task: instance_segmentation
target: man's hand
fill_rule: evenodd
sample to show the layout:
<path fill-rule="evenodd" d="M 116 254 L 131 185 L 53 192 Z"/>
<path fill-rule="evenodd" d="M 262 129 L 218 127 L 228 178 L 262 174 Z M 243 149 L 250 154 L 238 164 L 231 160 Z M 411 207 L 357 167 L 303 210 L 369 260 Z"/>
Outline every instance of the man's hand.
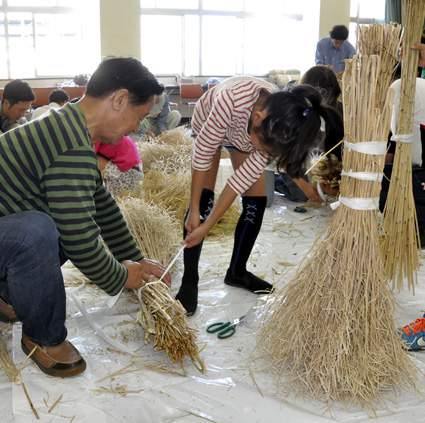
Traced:
<path fill-rule="evenodd" d="M 145 282 L 151 282 L 156 278 L 161 278 L 163 275 L 166 269 L 162 264 L 155 260 L 144 258 L 138 262 L 142 267 L 145 274 L 149 275 L 149 279 Z M 167 286 L 171 286 L 171 277 L 169 273 L 167 273 L 162 280 Z"/>
<path fill-rule="evenodd" d="M 155 134 L 153 132 L 149 131 L 147 131 L 146 134 L 147 137 L 151 138 L 155 138 Z"/>
<path fill-rule="evenodd" d="M 134 262 L 129 260 L 126 260 L 121 263 L 128 269 L 128 273 L 127 280 L 124 287 L 130 289 L 138 289 L 150 282 L 153 282 L 155 278 L 161 278 L 166 268 L 159 263 L 153 260 L 143 259 L 138 262 Z M 169 274 L 164 276 L 163 280 L 166 285 L 169 286 L 171 285 L 171 278 Z"/>

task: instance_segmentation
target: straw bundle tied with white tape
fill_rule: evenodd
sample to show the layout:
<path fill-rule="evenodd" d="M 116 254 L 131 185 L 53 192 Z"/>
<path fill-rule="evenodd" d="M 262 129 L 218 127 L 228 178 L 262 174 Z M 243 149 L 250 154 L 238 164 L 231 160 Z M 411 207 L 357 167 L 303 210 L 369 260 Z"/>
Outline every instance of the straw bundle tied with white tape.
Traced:
<path fill-rule="evenodd" d="M 387 90 L 391 83 L 395 72 L 400 60 L 398 55 L 402 39 L 403 33 L 402 26 L 396 23 L 384 24 L 375 23 L 370 25 L 360 25 L 358 33 L 358 45 L 359 53 L 366 56 L 377 55 L 380 57 L 380 61 L 379 78 L 377 83 L 375 105 L 380 109 L 384 106 Z"/>
<path fill-rule="evenodd" d="M 143 328 L 145 332 L 145 344 L 149 343 L 153 337 L 153 347 L 157 350 L 164 350 L 166 355 L 175 363 L 179 362 L 183 369 L 185 375 L 186 373 L 183 361 L 184 357 L 188 356 L 197 369 L 204 374 L 206 370 L 205 365 L 199 354 L 199 349 L 196 344 L 196 331 L 187 326 L 186 311 L 178 300 L 173 297 L 169 289 L 162 281 L 163 277 L 168 273 L 178 257 L 183 251 L 185 247 L 184 245 L 171 262 L 158 281 L 149 283 L 136 292 L 142 309 L 138 312 L 137 321 Z"/>
<path fill-rule="evenodd" d="M 310 252 L 300 264 L 294 277 L 288 284 L 274 294 L 274 301 L 269 302 L 259 334 L 260 358 L 274 371 L 280 383 L 279 388 L 283 395 L 293 392 L 297 395 L 322 401 L 330 408 L 336 401 L 348 406 L 359 406 L 374 417 L 378 406 L 388 407 L 389 391 L 396 396 L 399 389 L 418 389 L 418 372 L 403 349 L 401 340 L 397 334 L 394 319 L 395 305 L 388 289 L 380 253 L 376 204 L 372 210 L 359 210 L 342 203 L 333 216 L 325 231 L 320 234 Z M 389 89 L 383 109 L 376 108 L 376 83 L 378 78 L 379 56 L 356 57 L 347 61 L 343 79 L 343 98 L 345 139 L 350 142 L 343 152 L 343 169 L 347 172 L 341 176 L 340 197 L 374 202 L 380 192 L 380 178 L 384 165 L 384 155 L 367 147 L 376 141 L 380 143 L 386 141 L 392 111 L 393 91 Z M 379 175 L 374 178 L 357 178 L 350 174 Z"/>
<path fill-rule="evenodd" d="M 413 44 L 419 43 L 425 16 L 425 2 L 421 0 L 403 0 L 402 5 L 402 12 L 404 29 L 403 44 L 403 59 L 399 111 L 398 132 L 395 136 L 397 144 L 390 185 L 386 202 L 381 226 L 383 234 L 381 249 L 385 265 L 387 278 L 393 281 L 393 288 L 402 289 L 405 277 L 409 289 L 414 293 L 414 286 L 417 281 L 417 273 L 419 266 L 419 240 L 415 204 L 413 196 L 412 179 L 412 139 L 415 99 L 416 80 L 418 59 L 418 53 L 410 48 Z"/>

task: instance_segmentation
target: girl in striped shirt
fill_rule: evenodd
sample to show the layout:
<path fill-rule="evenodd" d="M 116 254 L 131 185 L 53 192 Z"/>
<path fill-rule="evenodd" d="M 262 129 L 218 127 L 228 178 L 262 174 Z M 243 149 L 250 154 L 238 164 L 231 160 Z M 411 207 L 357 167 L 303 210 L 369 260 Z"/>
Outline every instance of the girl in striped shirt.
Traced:
<path fill-rule="evenodd" d="M 192 174 L 191 199 L 184 226 L 184 273 L 181 286 L 176 298 L 180 300 L 190 316 L 196 311 L 199 278 L 198 263 L 204 237 L 230 206 L 239 193 L 242 197 L 242 212 L 236 228 L 232 258 L 224 280 L 226 284 L 244 288 L 254 292 L 270 292 L 272 285 L 247 271 L 246 264 L 260 230 L 267 201 L 264 170 L 271 158 L 276 160 L 278 168 L 284 169 L 289 176 L 296 177 L 309 151 L 313 146 L 321 124 L 321 117 L 326 121 L 326 143 L 342 140 L 341 126 L 334 123 L 340 119 L 336 111 L 323 104 L 320 94 L 313 87 L 298 85 L 289 91 L 277 92 L 274 86 L 265 81 L 252 77 L 243 76 L 229 78 L 207 91 L 197 104 L 192 119 L 192 126 L 197 134 L 192 151 Z M 228 181 L 214 206 L 214 190 L 222 146 L 228 149 L 235 172 Z"/>

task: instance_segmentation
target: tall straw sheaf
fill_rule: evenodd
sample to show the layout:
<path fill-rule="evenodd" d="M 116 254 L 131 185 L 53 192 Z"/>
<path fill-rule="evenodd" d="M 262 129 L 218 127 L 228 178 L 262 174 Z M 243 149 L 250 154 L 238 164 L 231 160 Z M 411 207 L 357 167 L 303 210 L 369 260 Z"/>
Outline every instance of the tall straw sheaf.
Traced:
<path fill-rule="evenodd" d="M 344 148 L 343 161 L 343 173 L 340 190 L 342 202 L 325 230 L 317 239 L 310 252 L 300 264 L 294 277 L 282 288 L 275 293 L 266 310 L 258 338 L 258 344 L 262 352 L 258 358 L 276 375 L 281 395 L 292 394 L 322 401 L 330 408 L 337 402 L 348 406 L 359 406 L 372 416 L 376 416 L 377 406 L 384 406 L 391 393 L 395 396 L 404 388 L 418 389 L 417 370 L 408 357 L 397 334 L 394 319 L 395 305 L 386 284 L 386 278 L 380 255 L 376 205 L 380 190 L 379 174 L 383 172 L 384 154 L 364 154 L 352 148 Z M 354 56 L 353 60 L 347 60 L 343 80 L 343 98 L 345 139 L 353 144 L 368 144 L 372 141 L 386 141 L 390 121 L 393 90 L 389 91 L 382 111 L 376 107 L 376 84 L 379 66 L 379 56 L 363 57 Z M 368 202 L 373 205 L 372 210 L 359 210 L 345 204 Z M 359 175 L 373 175 L 365 180 Z"/>
<path fill-rule="evenodd" d="M 412 179 L 412 143 L 397 139 L 391 181 L 385 206 L 381 227 L 383 234 L 381 249 L 384 260 L 387 278 L 393 281 L 393 288 L 402 289 L 405 277 L 409 289 L 414 292 L 414 286 L 417 281 L 417 271 L 419 267 L 419 242 L 415 203 L 413 196 Z M 404 54 L 402 66 L 398 129 L 397 136 L 406 135 L 411 136 L 413 129 L 413 125 L 418 54 L 410 48 L 413 44 L 419 43 L 425 16 L 425 2 L 421 0 L 403 0 L 402 4 L 403 26 L 404 24 L 403 48 Z"/>

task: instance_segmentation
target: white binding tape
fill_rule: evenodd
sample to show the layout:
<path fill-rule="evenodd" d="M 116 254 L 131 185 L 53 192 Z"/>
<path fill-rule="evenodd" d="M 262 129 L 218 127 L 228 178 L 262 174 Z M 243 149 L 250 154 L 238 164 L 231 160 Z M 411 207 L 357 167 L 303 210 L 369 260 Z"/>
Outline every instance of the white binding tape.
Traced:
<path fill-rule="evenodd" d="M 371 155 L 385 155 L 387 150 L 387 141 L 375 141 L 365 142 L 351 143 L 344 139 L 344 148 L 350 149 L 360 153 Z"/>
<path fill-rule="evenodd" d="M 407 143 L 412 143 L 413 141 L 413 133 L 409 134 L 399 134 L 394 135 L 391 137 L 391 141 Z"/>
<path fill-rule="evenodd" d="M 341 176 L 346 176 L 357 179 L 362 180 L 376 182 L 382 182 L 383 177 L 383 173 L 365 172 L 346 172 L 342 169 Z"/>
<path fill-rule="evenodd" d="M 330 205 L 333 210 L 335 210 L 342 204 L 352 209 L 366 211 L 371 210 L 375 210 L 379 208 L 379 197 L 371 198 L 346 198 L 340 196 L 338 201 L 335 202 Z"/>

